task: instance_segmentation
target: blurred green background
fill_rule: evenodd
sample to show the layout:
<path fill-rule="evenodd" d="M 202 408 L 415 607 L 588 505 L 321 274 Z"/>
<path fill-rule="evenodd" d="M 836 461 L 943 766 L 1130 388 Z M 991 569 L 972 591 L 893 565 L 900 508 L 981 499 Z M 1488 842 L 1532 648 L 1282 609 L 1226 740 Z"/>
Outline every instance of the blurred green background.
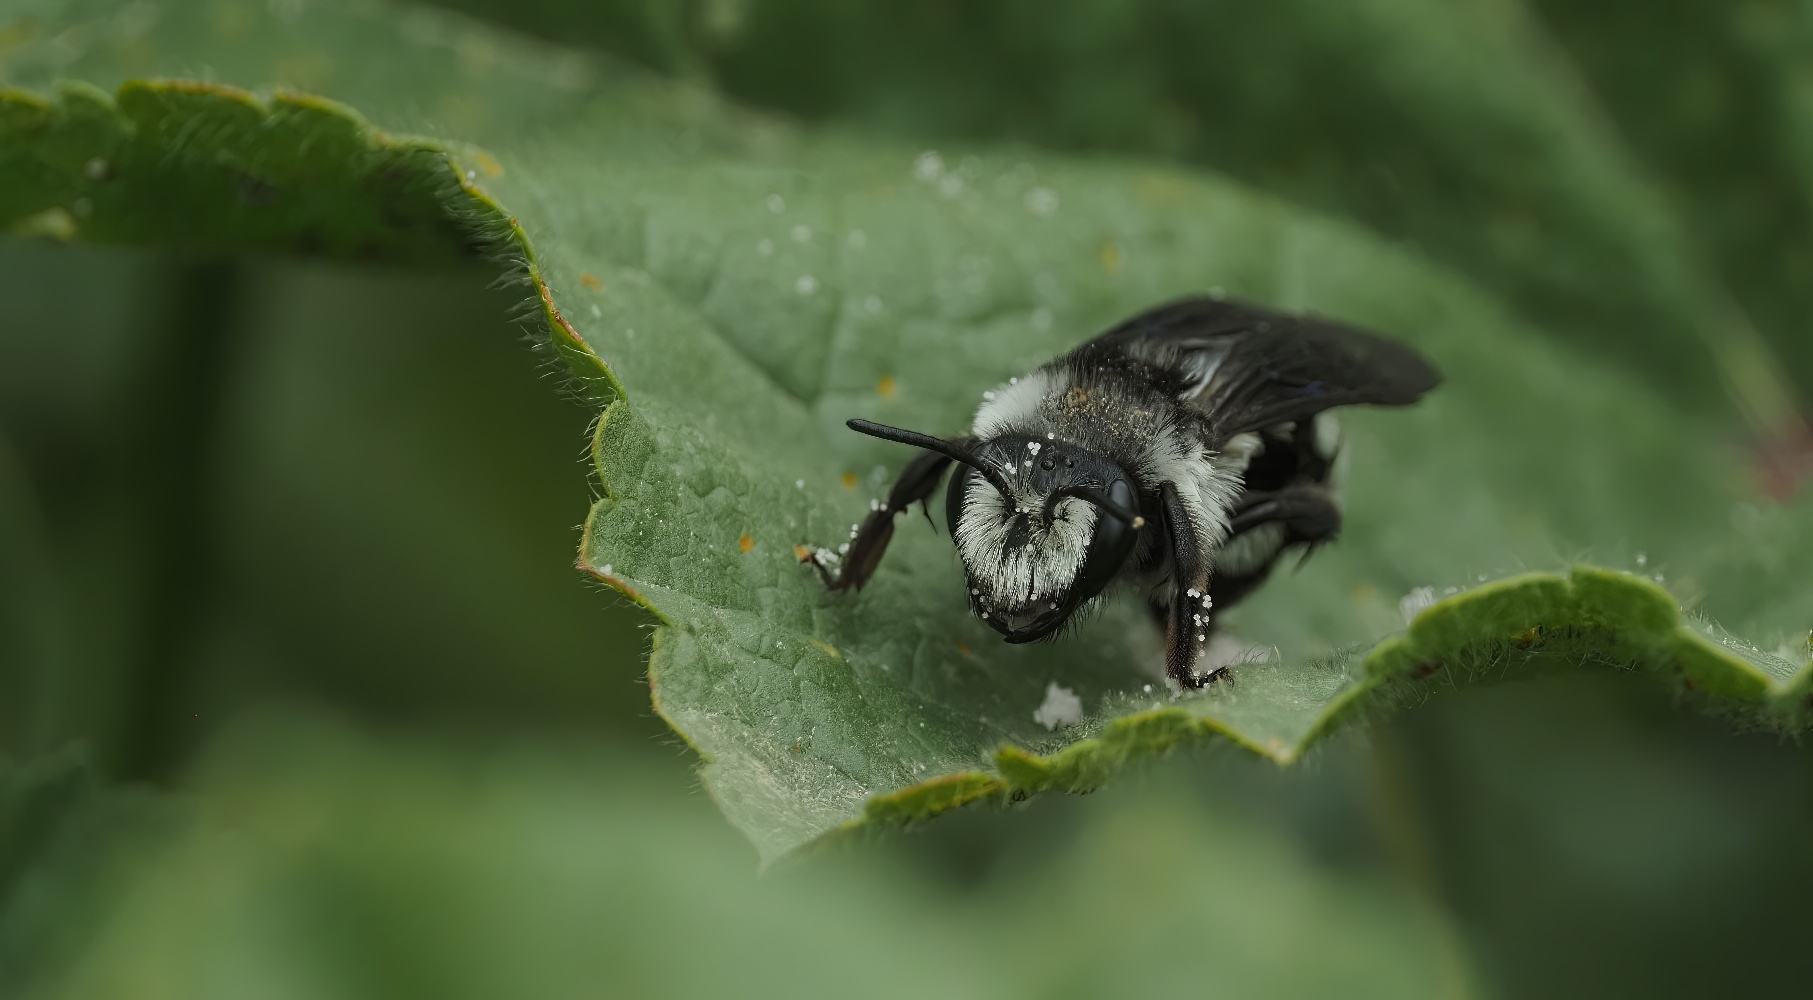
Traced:
<path fill-rule="evenodd" d="M 1175 755 L 1090 796 L 968 811 L 765 873 L 693 781 L 689 756 L 648 709 L 642 614 L 571 569 L 578 525 L 592 496 L 583 448 L 590 417 L 515 323 L 520 289 L 486 289 L 491 276 L 12 242 L 0 242 L 0 996 L 154 997 L 889 995 L 1687 995 L 1794 985 L 1813 874 L 1813 784 L 1803 748 L 1682 711 L 1654 689 L 1609 676 L 1554 678 L 1453 694 L 1336 740 L 1290 772 L 1217 746 Z M 1813 4 L 1622 3 L 1072 3 L 456 0 L 464 12 L 696 82 L 776 112 L 882 132 L 1168 158 L 1215 170 L 1392 235 L 1465 271 L 1533 321 L 1644 374 L 1734 443 L 1789 434 L 1812 379 Z M 36 5 L 18 0 L 0 30 L 28 32 Z"/>

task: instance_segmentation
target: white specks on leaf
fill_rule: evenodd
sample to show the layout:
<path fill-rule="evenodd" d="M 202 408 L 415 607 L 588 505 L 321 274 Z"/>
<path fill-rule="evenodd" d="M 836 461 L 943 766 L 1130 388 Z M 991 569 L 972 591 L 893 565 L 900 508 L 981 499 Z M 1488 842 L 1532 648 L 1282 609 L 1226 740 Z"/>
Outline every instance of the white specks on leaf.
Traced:
<path fill-rule="evenodd" d="M 794 284 L 795 292 L 802 296 L 808 296 L 814 294 L 818 288 L 818 280 L 810 274 L 798 277 Z"/>
<path fill-rule="evenodd" d="M 1026 209 L 1033 214 L 1040 217 L 1049 217 L 1057 211 L 1059 206 L 1059 199 L 1057 193 L 1049 187 L 1041 185 L 1033 188 L 1027 192 L 1023 199 Z"/>
<path fill-rule="evenodd" d="M 926 151 L 918 156 L 914 161 L 913 170 L 915 177 L 922 181 L 930 182 L 936 180 L 944 171 L 944 164 L 940 155 L 935 151 Z"/>
<path fill-rule="evenodd" d="M 1050 682 L 1047 687 L 1044 700 L 1033 714 L 1034 721 L 1044 726 L 1048 731 L 1076 725 L 1082 718 L 1082 702 L 1075 692 L 1054 682 Z"/>
<path fill-rule="evenodd" d="M 1437 599 L 1433 587 L 1421 586 L 1415 588 L 1401 598 L 1398 605 L 1400 614 L 1408 626 L 1420 613 L 1435 603 Z"/>
<path fill-rule="evenodd" d="M 790 234 L 791 238 L 796 242 L 803 243 L 810 241 L 812 237 L 812 231 L 810 226 L 803 224 L 797 224 L 791 229 Z"/>
<path fill-rule="evenodd" d="M 771 213 L 780 214 L 784 212 L 786 208 L 786 203 L 784 198 L 780 194 L 776 193 L 768 196 L 765 203 L 767 208 Z"/>

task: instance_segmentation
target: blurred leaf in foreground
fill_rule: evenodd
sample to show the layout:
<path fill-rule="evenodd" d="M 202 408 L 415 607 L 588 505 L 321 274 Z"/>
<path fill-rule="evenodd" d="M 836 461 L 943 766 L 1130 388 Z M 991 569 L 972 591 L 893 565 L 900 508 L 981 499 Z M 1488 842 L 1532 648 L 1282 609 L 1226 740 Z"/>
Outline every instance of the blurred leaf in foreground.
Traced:
<path fill-rule="evenodd" d="M 68 981 L 68 996 L 235 998 L 254 993 L 301 997 L 626 995 L 690 997 L 785 990 L 792 995 L 1062 996 L 1188 988 L 1237 995 L 1435 996 L 1453 991 L 1460 972 L 1439 918 L 1377 882 L 1316 871 L 1294 848 L 1175 794 L 1132 794 L 1062 847 L 998 874 L 986 895 L 971 895 L 897 867 L 856 859 L 756 879 L 711 811 L 664 780 L 582 747 L 532 749 L 475 759 L 407 742 L 372 740 L 320 721 L 256 718 L 214 749 L 203 766 L 193 832 L 165 842 L 134 871 L 115 880 L 118 902 L 95 926 L 91 952 Z"/>

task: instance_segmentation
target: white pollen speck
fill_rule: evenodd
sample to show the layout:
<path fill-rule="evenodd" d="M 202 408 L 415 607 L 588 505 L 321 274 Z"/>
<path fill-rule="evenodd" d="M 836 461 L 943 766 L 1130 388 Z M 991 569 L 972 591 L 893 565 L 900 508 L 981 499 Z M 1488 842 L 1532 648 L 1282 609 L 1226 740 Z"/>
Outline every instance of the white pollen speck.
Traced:
<path fill-rule="evenodd" d="M 848 542 L 844 543 L 841 543 L 838 547 L 839 554 L 847 554 L 850 546 Z"/>
<path fill-rule="evenodd" d="M 1028 442 L 1027 447 L 1032 454 L 1036 456 L 1041 449 L 1042 445 L 1041 442 Z"/>
<path fill-rule="evenodd" d="M 1151 693 L 1152 689 L 1152 685 L 1147 684 L 1143 686 L 1143 693 Z"/>
<path fill-rule="evenodd" d="M 1635 557 L 1636 564 L 1639 568 L 1646 566 L 1647 560 L 1647 556 L 1645 552 L 1638 552 Z M 1484 579 L 1483 574 L 1481 579 Z"/>
<path fill-rule="evenodd" d="M 770 239 L 764 238 L 757 243 L 756 248 L 758 255 L 765 257 L 771 255 L 774 250 L 774 244 Z"/>
<path fill-rule="evenodd" d="M 1406 624 L 1410 623 L 1423 611 L 1436 602 L 1435 590 L 1427 585 L 1414 588 L 1399 600 L 1399 612 Z"/>
<path fill-rule="evenodd" d="M 792 239 L 796 242 L 804 243 L 809 241 L 812 235 L 812 231 L 810 227 L 804 224 L 798 224 L 793 227 L 790 233 Z"/>
<path fill-rule="evenodd" d="M 948 174 L 939 179 L 938 184 L 940 193 L 947 198 L 955 197 L 963 191 L 965 185 L 962 177 L 955 174 Z"/>
<path fill-rule="evenodd" d="M 975 588 L 971 588 L 969 592 L 972 596 L 979 595 L 979 590 Z"/>
<path fill-rule="evenodd" d="M 803 296 L 814 294 L 818 287 L 818 280 L 813 275 L 802 275 L 795 281 L 794 288 L 797 293 Z"/>
<path fill-rule="evenodd" d="M 1044 700 L 1033 714 L 1034 721 L 1044 726 L 1048 731 L 1075 725 L 1082 720 L 1082 702 L 1073 690 L 1051 682 L 1047 688 Z"/>
<path fill-rule="evenodd" d="M 1055 440 L 1055 432 L 1047 432 L 1047 440 Z"/>
<path fill-rule="evenodd" d="M 783 642 L 777 641 L 775 645 L 777 649 L 784 648 Z"/>
<path fill-rule="evenodd" d="M 995 393 L 991 390 L 983 392 L 983 399 L 991 401 L 995 398 Z"/>
<path fill-rule="evenodd" d="M 980 617 L 984 619 L 988 619 L 989 615 L 988 611 L 984 610 L 985 611 L 980 612 Z"/>
<path fill-rule="evenodd" d="M 1010 377 L 1010 385 L 1017 385 L 1018 380 L 1017 377 Z"/>
<path fill-rule="evenodd" d="M 1200 596 L 1200 591 L 1195 588 L 1191 588 L 1186 591 L 1187 596 L 1191 598 L 1196 598 Z"/>
<path fill-rule="evenodd" d="M 1042 331 L 1050 329 L 1052 322 L 1052 315 L 1049 309 L 1040 306 L 1031 312 L 1030 323 L 1034 329 Z"/>
<path fill-rule="evenodd" d="M 922 181 L 932 181 L 938 178 L 944 171 L 944 164 L 940 155 L 935 151 L 927 151 L 916 157 L 913 168 L 915 176 Z"/>
<path fill-rule="evenodd" d="M 869 507 L 870 511 L 877 511 L 880 505 L 878 500 L 872 498 L 869 503 Z"/>
<path fill-rule="evenodd" d="M 771 213 L 779 214 L 785 211 L 786 205 L 784 198 L 777 193 L 769 196 L 766 200 L 766 206 Z"/>
<path fill-rule="evenodd" d="M 805 484 L 803 479 L 796 479 L 795 486 L 799 489 L 803 489 Z"/>
<path fill-rule="evenodd" d="M 611 564 L 604 564 L 601 568 L 601 572 L 605 575 L 611 575 L 613 571 L 613 568 Z"/>
<path fill-rule="evenodd" d="M 1024 204 L 1028 211 L 1035 215 L 1042 217 L 1048 217 L 1055 213 L 1059 206 L 1059 199 L 1057 193 L 1050 188 L 1042 185 L 1029 190 L 1024 198 Z"/>
<path fill-rule="evenodd" d="M 872 314 L 877 314 L 881 311 L 883 303 L 879 296 L 871 295 L 865 298 L 863 305 L 865 310 Z"/>
<path fill-rule="evenodd" d="M 850 248 L 854 250 L 863 250 L 866 246 L 867 240 L 866 233 L 862 230 L 859 229 L 850 231 L 847 237 L 847 243 Z"/>

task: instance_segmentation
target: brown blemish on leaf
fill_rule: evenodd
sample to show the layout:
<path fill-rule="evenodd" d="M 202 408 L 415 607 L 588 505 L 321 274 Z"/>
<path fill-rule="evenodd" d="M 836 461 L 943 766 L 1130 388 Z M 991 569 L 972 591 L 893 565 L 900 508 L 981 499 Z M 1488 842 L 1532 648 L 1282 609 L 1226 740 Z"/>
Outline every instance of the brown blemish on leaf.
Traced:
<path fill-rule="evenodd" d="M 876 392 L 884 399 L 892 399 L 896 397 L 898 390 L 897 380 L 891 376 L 884 376 L 878 382 Z"/>
<path fill-rule="evenodd" d="M 597 292 L 601 290 L 603 286 L 602 280 L 594 274 L 586 272 L 581 274 L 579 279 L 581 286 L 590 291 Z"/>
<path fill-rule="evenodd" d="M 1520 650 L 1529 650 L 1543 643 L 1544 635 L 1541 625 L 1536 625 L 1514 635 L 1511 640 L 1514 647 Z"/>
<path fill-rule="evenodd" d="M 971 655 L 971 650 L 967 645 L 961 642 L 957 642 L 955 645 L 959 652 L 965 655 Z"/>
<path fill-rule="evenodd" d="M 739 552 L 748 553 L 754 548 L 755 541 L 751 535 L 747 534 L 743 534 L 738 541 Z"/>
<path fill-rule="evenodd" d="M 804 545 L 796 545 L 793 550 L 798 562 L 805 563 L 812 560 L 812 552 Z"/>
<path fill-rule="evenodd" d="M 858 478 L 855 472 L 851 471 L 845 471 L 840 478 L 842 485 L 847 489 L 854 489 L 858 484 Z"/>

